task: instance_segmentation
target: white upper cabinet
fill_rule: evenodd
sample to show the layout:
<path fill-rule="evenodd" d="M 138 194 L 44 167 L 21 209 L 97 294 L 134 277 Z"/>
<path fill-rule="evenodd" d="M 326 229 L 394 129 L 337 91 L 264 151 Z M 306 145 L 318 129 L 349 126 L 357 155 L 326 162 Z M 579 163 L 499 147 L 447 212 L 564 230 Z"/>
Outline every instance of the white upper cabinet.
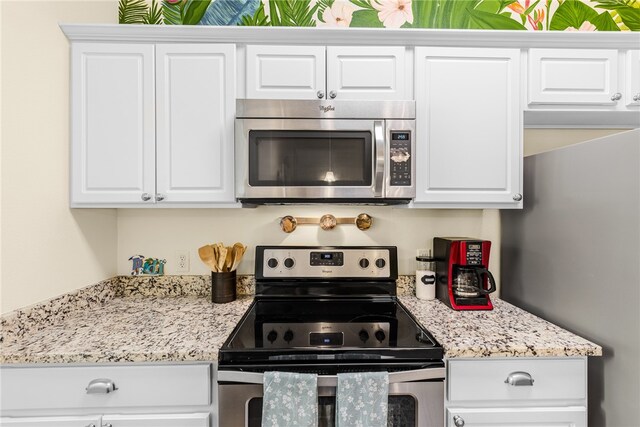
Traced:
<path fill-rule="evenodd" d="M 416 47 L 415 52 L 415 87 L 417 120 L 416 143 L 416 196 L 414 206 L 437 207 L 522 208 L 522 113 L 520 109 L 520 83 L 519 74 L 520 50 L 514 49 Z"/>
<path fill-rule="evenodd" d="M 405 64 L 405 48 L 392 46 L 384 47 L 371 47 L 328 46 L 327 51 L 327 73 L 326 84 L 327 96 L 331 98 L 342 99 L 383 100 L 408 99 L 406 87 Z"/>
<path fill-rule="evenodd" d="M 246 72 L 246 97 L 252 99 L 314 99 L 318 97 L 324 97 L 325 83 L 325 46 L 267 46 L 249 45 L 245 48 L 247 53 Z M 317 95 L 322 92 L 322 96 Z"/>
<path fill-rule="evenodd" d="M 626 56 L 626 74 L 625 97 L 626 106 L 637 109 L 640 105 L 640 50 L 628 50 Z"/>
<path fill-rule="evenodd" d="M 143 194 L 153 194 L 155 187 L 155 122 L 154 49 L 153 45 L 129 44 L 73 43 L 72 48 L 71 81 L 72 116 L 71 137 L 72 141 L 71 156 L 71 204 L 102 203 L 140 203 Z"/>
<path fill-rule="evenodd" d="M 233 125 L 235 114 L 235 45 L 200 44 L 194 45 L 162 44 L 156 46 L 157 106 L 157 194 L 164 199 L 161 203 L 210 203 L 234 201 L 233 163 Z"/>
<path fill-rule="evenodd" d="M 71 207 L 87 207 L 168 206 L 172 205 L 199 206 L 235 203 L 233 181 L 233 122 L 235 114 L 235 46 L 226 44 L 184 44 L 72 43 L 72 112 Z"/>
<path fill-rule="evenodd" d="M 403 99 L 409 98 L 406 82 L 405 47 L 349 46 L 280 46 L 248 45 L 246 49 L 246 97 L 264 99 L 348 99 L 352 100 Z"/>
<path fill-rule="evenodd" d="M 609 49 L 529 49 L 529 92 L 528 101 L 529 105 L 544 104 L 555 105 L 559 104 L 572 105 L 615 105 L 621 99 L 620 90 L 618 86 L 618 50 Z"/>

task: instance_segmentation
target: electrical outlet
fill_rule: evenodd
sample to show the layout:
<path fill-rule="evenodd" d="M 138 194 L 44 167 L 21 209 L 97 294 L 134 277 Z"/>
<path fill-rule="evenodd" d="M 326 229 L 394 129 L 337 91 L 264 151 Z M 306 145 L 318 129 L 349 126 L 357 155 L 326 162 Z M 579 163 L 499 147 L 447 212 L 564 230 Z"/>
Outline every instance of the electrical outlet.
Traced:
<path fill-rule="evenodd" d="M 189 260 L 189 250 L 180 250 L 175 252 L 176 264 L 176 272 L 183 273 L 189 272 L 190 263 Z"/>

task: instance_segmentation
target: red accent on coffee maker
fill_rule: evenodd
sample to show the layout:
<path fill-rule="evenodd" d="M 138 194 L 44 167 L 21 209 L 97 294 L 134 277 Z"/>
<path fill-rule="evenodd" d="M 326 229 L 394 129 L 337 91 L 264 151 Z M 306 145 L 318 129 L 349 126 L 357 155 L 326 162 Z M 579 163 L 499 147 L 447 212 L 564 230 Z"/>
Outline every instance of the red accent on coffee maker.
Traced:
<path fill-rule="evenodd" d="M 459 310 L 489 310 L 493 308 L 489 295 L 496 290 L 495 281 L 488 269 L 491 242 L 479 239 L 451 237 L 447 238 L 438 237 L 434 239 L 434 256 L 436 260 L 436 297 L 452 309 Z"/>

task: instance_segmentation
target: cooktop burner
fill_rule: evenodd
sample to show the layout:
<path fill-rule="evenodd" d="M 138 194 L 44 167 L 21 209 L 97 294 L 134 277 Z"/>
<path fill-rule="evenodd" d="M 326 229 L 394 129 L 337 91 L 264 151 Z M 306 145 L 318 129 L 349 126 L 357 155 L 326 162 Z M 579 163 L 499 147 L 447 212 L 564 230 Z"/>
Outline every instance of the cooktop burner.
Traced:
<path fill-rule="evenodd" d="M 269 369 L 330 372 L 361 369 L 390 371 L 437 365 L 442 366 L 443 349 L 428 332 L 422 328 L 395 296 L 397 272 L 396 247 L 355 248 L 335 247 L 258 247 L 256 254 L 256 298 L 219 352 L 219 366 L 258 371 Z"/>

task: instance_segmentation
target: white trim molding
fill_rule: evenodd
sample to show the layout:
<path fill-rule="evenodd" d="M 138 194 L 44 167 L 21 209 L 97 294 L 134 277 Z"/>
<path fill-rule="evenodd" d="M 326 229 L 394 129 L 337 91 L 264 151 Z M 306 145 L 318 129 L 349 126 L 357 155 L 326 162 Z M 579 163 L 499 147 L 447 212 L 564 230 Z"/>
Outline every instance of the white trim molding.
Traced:
<path fill-rule="evenodd" d="M 637 49 L 640 45 L 640 32 L 580 32 L 496 30 L 406 29 L 349 28 L 345 29 L 292 27 L 197 26 L 122 25 L 114 24 L 69 24 L 61 23 L 60 27 L 70 41 L 114 41 L 147 43 L 182 42 L 196 43 L 277 44 L 361 45 L 446 46 L 517 48 L 589 48 Z"/>

